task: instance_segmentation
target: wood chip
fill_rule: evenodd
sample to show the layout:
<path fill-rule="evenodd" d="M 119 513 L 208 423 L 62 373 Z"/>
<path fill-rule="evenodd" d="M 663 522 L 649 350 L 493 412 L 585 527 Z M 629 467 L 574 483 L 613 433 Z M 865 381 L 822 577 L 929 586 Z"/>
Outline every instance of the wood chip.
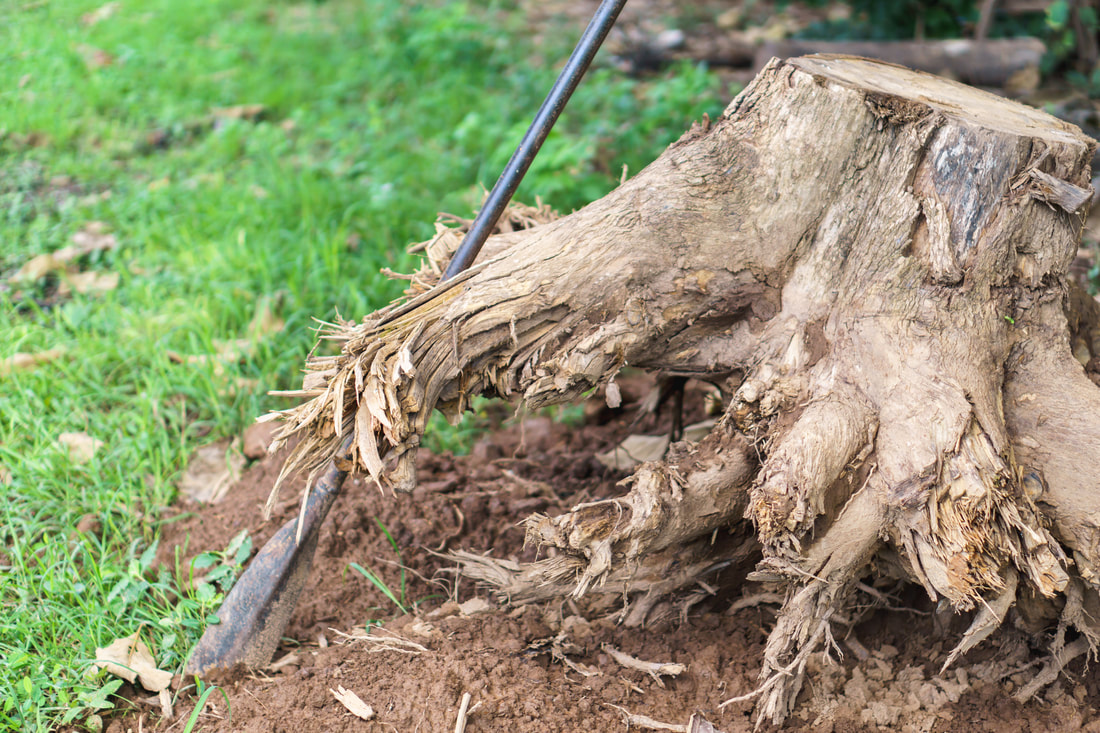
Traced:
<path fill-rule="evenodd" d="M 481 705 L 480 701 L 471 708 L 469 704 L 472 698 L 471 694 L 467 692 L 462 695 L 459 711 L 454 729 L 455 733 L 464 733 L 466 727 L 468 715 L 474 712 Z"/>
<path fill-rule="evenodd" d="M 372 708 L 354 693 L 338 685 L 336 690 L 329 689 L 339 703 L 355 716 L 367 721 L 372 720 L 375 714 Z"/>

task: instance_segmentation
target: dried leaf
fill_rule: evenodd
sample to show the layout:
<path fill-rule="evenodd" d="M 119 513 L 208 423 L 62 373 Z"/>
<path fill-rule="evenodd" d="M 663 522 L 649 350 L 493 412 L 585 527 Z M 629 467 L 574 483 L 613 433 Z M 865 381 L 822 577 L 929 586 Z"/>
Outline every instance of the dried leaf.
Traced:
<path fill-rule="evenodd" d="M 88 223 L 72 236 L 73 244 L 60 249 L 55 252 L 35 256 L 22 265 L 18 271 L 8 279 L 12 282 L 33 282 L 53 272 L 64 270 L 68 263 L 82 256 L 98 251 L 105 251 L 117 248 L 118 242 L 114 235 L 106 232 L 106 226 L 101 222 L 93 221 Z"/>
<path fill-rule="evenodd" d="M 222 340 L 216 339 L 212 341 L 217 351 L 213 354 L 205 354 L 185 355 L 168 349 L 165 354 L 173 363 L 201 365 L 211 364 L 214 377 L 219 378 L 224 377 L 226 372 L 225 365 L 231 363 L 238 362 L 252 354 L 253 342 L 249 339 Z"/>
<path fill-rule="evenodd" d="M 16 371 L 31 369 L 40 364 L 47 363 L 58 359 L 67 352 L 63 347 L 55 347 L 46 351 L 34 353 L 26 353 L 20 352 L 0 361 L 0 377 L 5 377 Z"/>
<path fill-rule="evenodd" d="M 215 118 L 230 119 L 238 119 L 252 121 L 256 121 L 263 115 L 266 110 L 265 106 L 261 104 L 245 104 L 211 109 L 211 113 Z"/>
<path fill-rule="evenodd" d="M 89 272 L 66 273 L 62 276 L 64 281 L 59 289 L 59 294 L 67 295 L 72 291 L 82 294 L 97 295 L 112 291 L 118 287 L 120 277 L 118 273 L 103 273 L 88 271 Z"/>
<path fill-rule="evenodd" d="M 342 686 L 338 686 L 337 690 L 329 690 L 339 702 L 350 712 L 361 719 L 369 721 L 374 718 L 374 711 L 368 704 L 364 702 L 353 692 L 346 689 Z"/>
<path fill-rule="evenodd" d="M 12 476 L 11 472 L 7 467 L 0 463 L 0 486 L 6 486 L 12 482 Z"/>
<path fill-rule="evenodd" d="M 161 709 L 161 715 L 164 720 L 171 720 L 174 716 L 174 712 L 172 702 L 171 695 L 168 689 L 163 689 L 159 691 L 157 699 Z"/>
<path fill-rule="evenodd" d="M 99 48 L 84 44 L 79 44 L 76 49 L 82 58 L 86 66 L 90 70 L 97 70 L 109 66 L 114 63 L 115 57 L 111 54 Z"/>
<path fill-rule="evenodd" d="M 139 638 L 139 632 L 135 632 L 129 636 L 117 639 L 104 648 L 97 648 L 95 666 L 132 683 L 136 680 L 149 692 L 159 692 L 168 688 L 172 678 L 171 672 L 156 668 L 153 657 L 149 649 Z"/>
<path fill-rule="evenodd" d="M 58 260 L 54 254 L 43 254 L 33 257 L 22 265 L 9 279 L 10 282 L 33 282 L 47 275 L 64 267 L 64 263 Z"/>
<path fill-rule="evenodd" d="M 70 458 L 75 464 L 84 464 L 91 460 L 103 443 L 83 432 L 65 432 L 58 435 L 58 441 L 66 448 Z"/>
<path fill-rule="evenodd" d="M 596 455 L 596 459 L 606 467 L 623 471 L 630 470 L 644 462 L 661 460 L 670 442 L 668 435 L 651 436 L 647 435 L 630 435 L 611 451 Z"/>
<path fill-rule="evenodd" d="M 115 236 L 107 232 L 107 227 L 102 221 L 90 221 L 79 231 L 73 234 L 71 238 L 73 245 L 58 251 L 55 255 L 66 261 L 94 252 L 113 250 L 119 246 Z"/>
<path fill-rule="evenodd" d="M 93 26 L 111 17 L 120 8 L 120 3 L 116 1 L 112 1 L 105 4 L 93 11 L 86 13 L 81 16 L 81 24 L 87 27 Z"/>
<path fill-rule="evenodd" d="M 694 713 L 689 717 L 689 722 L 687 727 L 688 733 L 723 733 L 698 713 Z"/>
<path fill-rule="evenodd" d="M 226 439 L 201 447 L 193 453 L 186 469 L 177 486 L 182 493 L 193 501 L 210 504 L 220 501 L 225 495 L 229 488 L 239 477 L 245 462 L 245 457 L 237 448 L 235 444 Z"/>

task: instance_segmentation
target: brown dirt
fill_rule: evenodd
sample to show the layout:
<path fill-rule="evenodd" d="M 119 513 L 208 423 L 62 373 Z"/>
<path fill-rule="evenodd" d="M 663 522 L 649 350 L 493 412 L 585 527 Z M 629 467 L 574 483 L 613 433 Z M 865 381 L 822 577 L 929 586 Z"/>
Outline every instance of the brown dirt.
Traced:
<path fill-rule="evenodd" d="M 575 504 L 614 493 L 618 476 L 593 458 L 638 427 L 632 413 L 589 405 L 587 425 L 572 428 L 538 416 L 507 425 L 478 444 L 470 457 L 424 454 L 420 460 L 420 487 L 410 496 L 384 497 L 364 479 L 351 479 L 326 521 L 311 577 L 277 658 L 293 654 L 278 670 L 235 671 L 219 681 L 229 698 L 231 717 L 221 696 L 211 696 L 197 731 L 452 731 L 463 693 L 473 696 L 466 731 L 625 731 L 624 712 L 682 726 L 695 711 L 726 733 L 752 730 L 751 701 L 718 708 L 721 701 L 753 690 L 774 605 L 758 604 L 730 613 L 731 602 L 760 591 L 751 585 L 720 592 L 682 618 L 674 611 L 638 630 L 617 626 L 614 609 L 571 603 L 513 609 L 496 607 L 467 617 L 456 604 L 489 594 L 449 572 L 454 564 L 436 553 L 458 548 L 520 560 L 534 560 L 536 548 L 524 548 L 520 521 L 533 511 L 555 514 Z M 897 591 L 892 610 L 878 609 L 850 627 L 836 629 L 843 657 L 838 664 L 816 659 L 798 711 L 785 728 L 796 731 L 1100 731 L 1100 675 L 1077 660 L 1041 698 L 1020 706 L 1010 696 L 1037 668 L 1027 642 L 1023 633 L 1006 629 L 979 646 L 941 678 L 937 672 L 968 619 L 937 615 L 916 588 Z M 259 513 L 282 461 L 278 454 L 254 463 L 219 504 L 178 507 L 189 515 L 167 525 L 160 551 L 167 561 L 182 544 L 184 557 L 223 546 L 246 527 L 259 547 L 296 509 L 301 482 L 288 486 L 272 520 L 264 523 Z M 384 526 L 398 543 L 408 578 L 406 596 L 417 610 L 394 618 L 394 605 L 348 564 L 374 568 L 392 589 L 400 588 L 399 560 L 379 526 Z M 172 721 L 158 720 L 151 706 L 109 722 L 110 733 L 182 727 L 195 701 L 183 696 Z M 643 673 L 619 667 L 601 645 L 607 644 L 644 661 L 683 663 L 687 671 L 661 683 Z M 378 619 L 389 621 L 372 636 L 395 633 L 424 647 L 418 654 L 380 650 L 376 642 L 342 637 Z M 377 713 L 370 723 L 351 716 L 330 692 L 341 686 L 355 693 Z M 537 645 L 564 630 L 572 645 L 567 667 Z M 625 406 L 641 397 L 647 385 L 637 380 L 623 385 Z M 639 426 L 656 434 L 668 417 L 658 424 L 650 417 Z M 701 390 L 693 391 L 693 412 L 701 412 Z"/>

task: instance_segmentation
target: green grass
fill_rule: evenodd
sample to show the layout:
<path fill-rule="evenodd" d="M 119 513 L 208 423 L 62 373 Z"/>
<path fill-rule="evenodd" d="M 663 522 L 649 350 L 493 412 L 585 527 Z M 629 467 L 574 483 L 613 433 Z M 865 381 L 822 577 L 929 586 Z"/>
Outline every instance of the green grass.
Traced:
<path fill-rule="evenodd" d="M 94 712 L 118 703 L 115 680 L 87 673 L 97 648 L 140 628 L 162 669 L 179 669 L 233 572 L 184 591 L 191 567 L 155 568 L 151 553 L 188 455 L 199 444 L 237 433 L 265 410 L 287 405 L 264 392 L 293 387 L 312 341 L 313 318 L 361 317 L 398 294 L 401 286 L 379 276 L 379 267 L 407 268 L 404 244 L 428 237 L 437 210 L 469 213 L 500 171 L 580 29 L 559 26 L 559 39 L 533 50 L 524 20 L 511 5 L 334 0 L 293 4 L 276 0 L 123 0 L 107 18 L 89 26 L 80 20 L 102 1 L 0 2 L 0 359 L 60 347 L 62 358 L 0 378 L 0 477 L 0 570 L 0 729 L 44 731 L 64 720 L 95 728 Z M 567 211 L 612 189 L 626 163 L 635 172 L 704 112 L 716 115 L 731 95 L 704 69 L 684 66 L 642 82 L 597 69 L 586 79 L 521 189 Z M 118 288 L 104 294 L 58 299 L 53 278 L 14 285 L 7 278 L 31 257 L 63 248 L 90 221 L 103 221 L 120 246 L 79 260 L 81 269 L 121 275 Z M 178 356 L 215 354 L 219 342 L 247 337 L 254 314 L 267 302 L 287 324 L 225 362 L 179 360 Z M 88 463 L 74 462 L 56 440 L 62 432 L 84 432 L 103 443 Z M 211 109 L 262 104 L 259 119 L 212 118 Z M 234 568 L 239 547 L 206 549 L 211 566 Z M 76 532 L 81 518 L 98 521 L 99 532 Z"/>

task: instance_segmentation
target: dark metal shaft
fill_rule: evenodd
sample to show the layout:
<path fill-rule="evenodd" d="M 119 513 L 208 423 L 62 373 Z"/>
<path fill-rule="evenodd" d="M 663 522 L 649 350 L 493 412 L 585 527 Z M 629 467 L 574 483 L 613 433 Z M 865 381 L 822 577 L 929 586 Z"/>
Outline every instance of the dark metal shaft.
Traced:
<path fill-rule="evenodd" d="M 275 651 L 304 586 L 317 544 L 321 525 L 342 488 L 347 474 L 340 466 L 350 456 L 351 440 L 348 436 L 311 491 L 300 518 L 291 519 L 264 545 L 235 584 L 218 612 L 219 624 L 209 626 L 190 656 L 185 670 L 189 674 L 202 674 L 215 668 L 227 668 L 240 661 L 251 666 L 266 666 Z M 446 281 L 469 267 L 497 222 L 535 156 L 616 19 L 627 0 L 603 0 L 528 130 L 442 277 Z"/>
<path fill-rule="evenodd" d="M 512 156 L 449 264 L 441 279 L 446 280 L 468 268 L 473 262 L 526 173 L 539 150 L 607 35 L 627 0 L 603 0 L 555 83 L 545 99 L 521 142 Z"/>

